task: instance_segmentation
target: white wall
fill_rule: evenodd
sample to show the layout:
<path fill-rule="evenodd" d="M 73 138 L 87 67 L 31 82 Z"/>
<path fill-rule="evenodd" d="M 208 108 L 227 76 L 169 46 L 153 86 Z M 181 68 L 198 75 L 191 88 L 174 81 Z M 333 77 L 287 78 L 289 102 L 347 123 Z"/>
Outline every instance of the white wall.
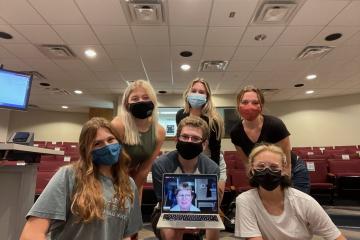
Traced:
<path fill-rule="evenodd" d="M 8 129 L 8 135 L 16 131 L 29 131 L 34 132 L 35 140 L 56 141 L 78 141 L 79 136 L 82 126 L 88 119 L 88 113 L 82 113 L 58 112 L 52 111 L 30 110 L 27 112 L 21 112 L 13 111 L 10 113 L 10 117 Z"/>
<path fill-rule="evenodd" d="M 0 142 L 5 142 L 7 139 L 8 131 L 8 127 L 10 115 L 10 110 L 0 109 Z"/>

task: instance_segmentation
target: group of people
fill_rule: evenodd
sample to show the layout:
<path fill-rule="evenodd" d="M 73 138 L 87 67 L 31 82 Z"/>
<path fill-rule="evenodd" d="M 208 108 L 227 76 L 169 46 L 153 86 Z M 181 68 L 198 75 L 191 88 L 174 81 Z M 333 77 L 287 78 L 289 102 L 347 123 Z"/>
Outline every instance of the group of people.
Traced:
<path fill-rule="evenodd" d="M 158 201 L 162 201 L 162 174 L 169 173 L 215 174 L 218 178 L 219 198 L 221 202 L 225 187 L 226 177 L 226 165 L 221 150 L 221 142 L 224 132 L 224 121 L 217 112 L 213 102 L 210 86 L 204 79 L 197 78 L 190 82 L 184 93 L 184 108 L 178 111 L 175 118 L 178 125 L 176 136 L 176 150 L 169 152 L 158 157 L 165 138 L 165 129 L 158 123 L 156 93 L 148 81 L 138 80 L 130 84 L 124 91 L 119 115 L 110 122 L 102 118 L 95 117 L 84 124 L 79 139 L 80 159 L 76 163 L 60 168 L 50 181 L 27 215 L 27 220 L 20 239 L 137 239 L 136 234 L 142 227 L 141 207 L 142 188 L 151 169 L 154 191 Z M 291 152 L 290 134 L 285 125 L 279 118 L 263 114 L 264 98 L 260 90 L 252 86 L 242 88 L 237 97 L 237 110 L 240 116 L 239 121 L 231 130 L 231 139 L 241 159 L 248 167 L 249 179 L 254 189 L 239 195 L 237 199 L 236 236 L 252 239 L 310 239 L 313 233 L 322 235 L 329 239 L 345 239 L 319 205 L 309 195 L 309 178 L 304 162 Z M 183 185 L 175 192 L 177 203 L 175 208 L 181 210 L 198 207 L 192 204 L 191 186 Z M 160 229 L 161 239 L 182 239 L 185 231 L 180 229 Z M 219 239 L 219 230 L 206 229 L 206 240 Z M 263 142 L 271 143 L 264 146 Z M 185 194 L 191 196 L 186 199 Z"/>

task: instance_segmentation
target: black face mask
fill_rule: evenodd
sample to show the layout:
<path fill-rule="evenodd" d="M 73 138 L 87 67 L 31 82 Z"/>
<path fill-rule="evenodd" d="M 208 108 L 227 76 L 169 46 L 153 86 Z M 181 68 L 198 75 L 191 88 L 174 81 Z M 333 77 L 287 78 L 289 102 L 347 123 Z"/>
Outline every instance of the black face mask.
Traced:
<path fill-rule="evenodd" d="M 252 177 L 251 180 L 257 183 L 262 187 L 268 191 L 272 191 L 281 184 L 282 177 L 281 172 L 282 171 L 273 171 L 268 168 L 267 168 L 262 171 L 256 170 L 254 168 L 254 172 Z"/>
<path fill-rule="evenodd" d="M 153 109 L 154 109 L 154 105 L 152 101 L 140 101 L 142 102 L 130 103 L 129 106 L 129 110 L 131 113 L 135 118 L 144 119 L 152 115 Z"/>
<path fill-rule="evenodd" d="M 203 148 L 202 143 L 196 143 L 190 142 L 178 141 L 176 145 L 176 148 L 181 157 L 187 160 L 190 160 L 198 156 L 203 150 Z"/>

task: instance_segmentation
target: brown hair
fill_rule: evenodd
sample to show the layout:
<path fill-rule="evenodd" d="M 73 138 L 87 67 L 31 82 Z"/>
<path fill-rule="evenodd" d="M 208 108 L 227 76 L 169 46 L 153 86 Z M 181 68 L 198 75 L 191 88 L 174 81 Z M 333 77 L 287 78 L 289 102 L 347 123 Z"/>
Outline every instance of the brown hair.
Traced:
<path fill-rule="evenodd" d="M 243 87 L 237 95 L 237 109 L 243 97 L 246 92 L 254 92 L 258 95 L 257 96 L 261 107 L 262 109 L 265 103 L 265 99 L 263 94 L 261 90 L 252 85 L 248 85 L 244 87 Z"/>
<path fill-rule="evenodd" d="M 200 128 L 202 131 L 202 137 L 203 141 L 207 140 L 209 137 L 210 132 L 209 129 L 208 125 L 204 120 L 199 117 L 195 116 L 188 116 L 181 120 L 177 128 L 177 132 L 176 136 L 179 137 L 183 128 L 186 126 L 192 126 L 190 127 Z"/>
<path fill-rule="evenodd" d="M 78 216 L 80 221 L 87 222 L 97 219 L 103 219 L 103 213 L 105 206 L 101 182 L 99 180 L 99 169 L 97 165 L 93 164 L 92 159 L 92 152 L 98 129 L 105 128 L 109 130 L 117 139 L 120 142 L 116 132 L 112 129 L 109 121 L 103 118 L 98 117 L 94 117 L 84 124 L 79 139 L 79 145 L 80 157 L 79 161 L 74 164 L 75 178 L 75 183 L 72 200 L 71 211 L 73 214 Z M 111 167 L 112 174 L 115 193 L 113 197 L 118 200 L 118 206 L 120 209 L 124 209 L 128 198 L 133 205 L 134 199 L 134 194 L 131 188 L 128 172 L 128 167 L 130 160 L 124 150 L 122 150 L 119 161 Z"/>

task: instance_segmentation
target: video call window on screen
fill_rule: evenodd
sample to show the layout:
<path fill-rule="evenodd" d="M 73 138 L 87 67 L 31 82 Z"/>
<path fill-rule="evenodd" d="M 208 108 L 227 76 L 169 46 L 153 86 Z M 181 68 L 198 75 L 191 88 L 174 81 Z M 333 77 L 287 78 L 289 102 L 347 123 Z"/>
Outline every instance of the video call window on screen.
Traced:
<path fill-rule="evenodd" d="M 0 68 L 0 108 L 4 108 L 20 110 L 26 110 L 28 105 L 30 90 L 31 88 L 32 76 L 27 74 L 22 73 L 13 71 L 11 71 Z"/>
<path fill-rule="evenodd" d="M 164 179 L 164 189 L 163 210 L 165 211 L 176 212 L 181 211 L 179 205 L 187 203 L 191 205 L 191 210 L 186 210 L 192 212 L 197 212 L 201 211 L 216 212 L 218 207 L 217 196 L 217 191 L 216 176 L 214 179 L 201 177 L 196 178 L 192 177 L 170 177 Z M 187 189 L 184 191 L 180 190 L 182 189 Z"/>

